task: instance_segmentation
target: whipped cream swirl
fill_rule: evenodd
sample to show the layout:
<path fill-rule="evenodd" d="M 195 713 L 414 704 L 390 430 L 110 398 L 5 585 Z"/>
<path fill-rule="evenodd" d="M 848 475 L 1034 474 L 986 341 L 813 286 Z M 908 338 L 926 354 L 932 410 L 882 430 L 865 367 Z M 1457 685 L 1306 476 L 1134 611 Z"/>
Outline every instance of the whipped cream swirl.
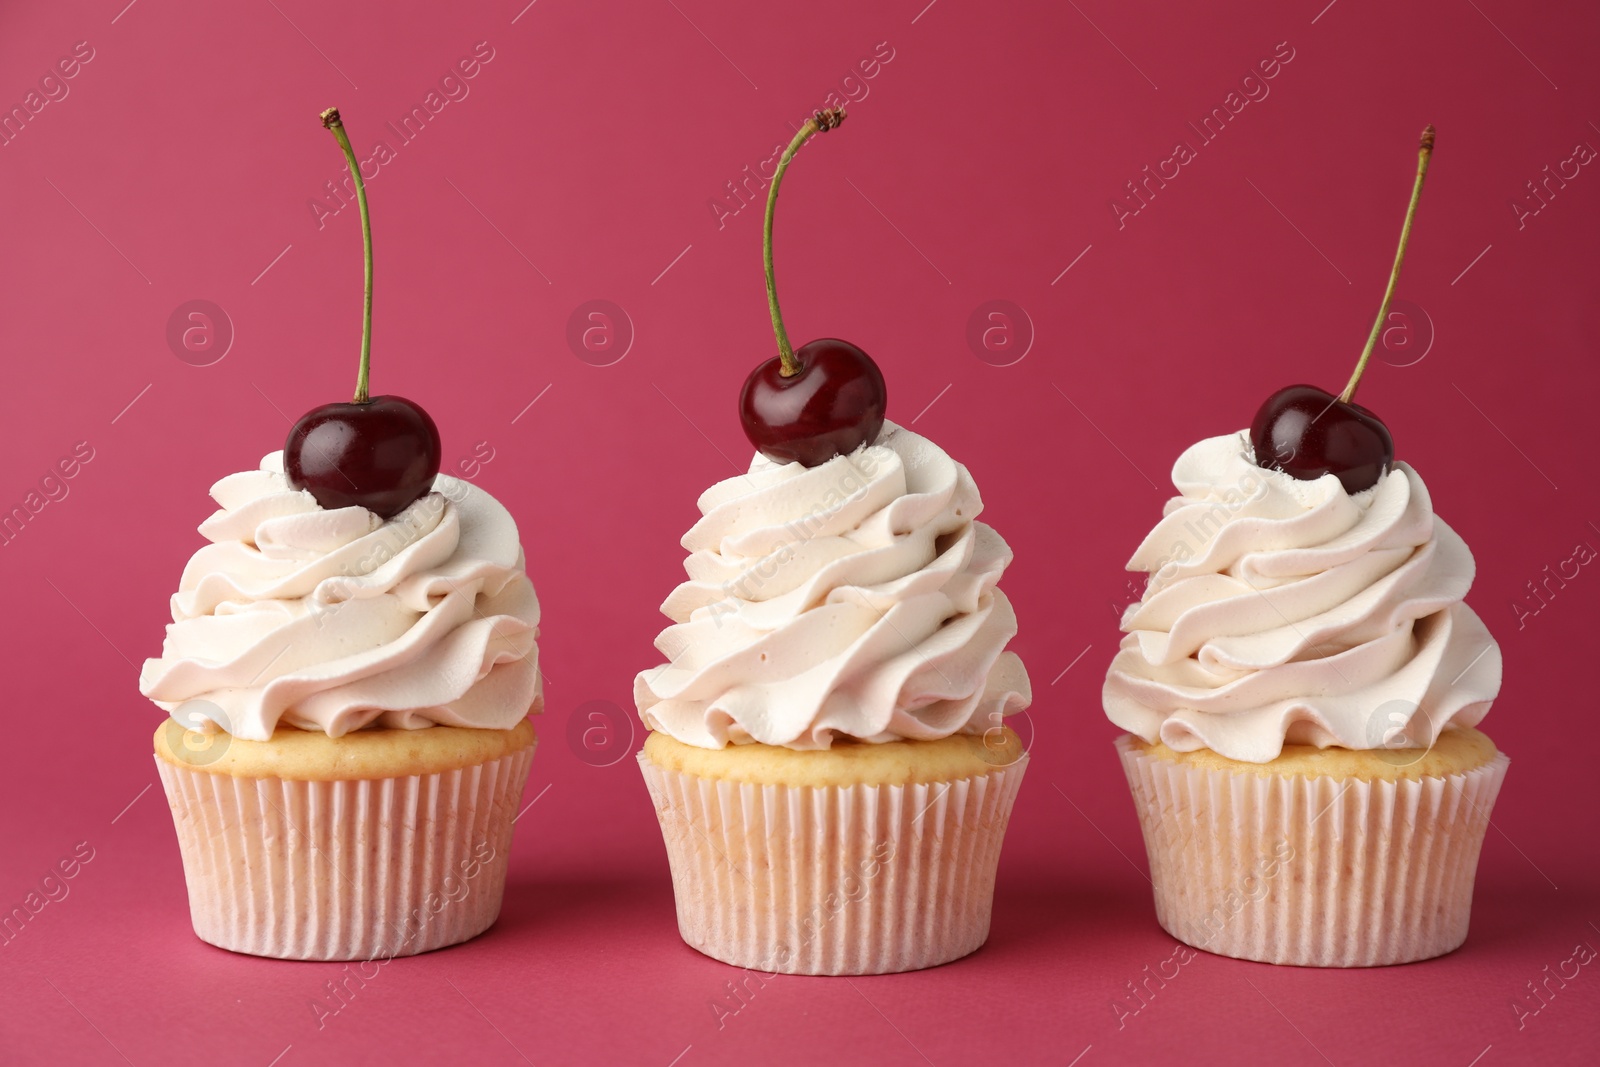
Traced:
<path fill-rule="evenodd" d="M 268 740 L 279 723 L 336 737 L 369 726 L 415 729 L 436 725 L 510 729 L 542 702 L 536 644 L 540 607 L 528 577 L 515 523 L 499 502 L 467 482 L 440 475 L 429 493 L 388 521 L 361 507 L 322 509 L 308 492 L 289 487 L 279 451 L 264 458 L 260 470 L 226 476 L 210 490 L 220 508 L 198 528 L 211 543 L 196 551 L 183 572 L 160 658 L 145 660 L 139 689 L 190 728 L 208 723 L 242 739 Z"/>
<path fill-rule="evenodd" d="M 1501 685 L 1500 649 L 1476 614 L 1462 602 L 1475 574 L 1474 558 L 1461 538 L 1433 513 L 1427 487 L 1408 465 L 1398 462 L 1373 488 L 1351 496 L 1333 474 L 1307 482 L 1255 465 L 1246 432 L 1201 441 L 1180 456 L 1171 475 L 1180 495 L 1167 503 L 1162 519 L 1139 547 L 1127 568 L 1150 574 L 1145 595 L 1123 617 L 1124 638 L 1103 686 L 1104 707 L 1112 722 L 1152 743 L 1158 739 L 1177 751 L 1209 749 L 1232 759 L 1260 763 L 1275 759 L 1285 742 L 1362 749 L 1426 748 L 1447 725 L 1474 726 L 1485 716 Z"/>
<path fill-rule="evenodd" d="M 1032 702 L 1024 665 L 1004 647 L 1018 629 L 1011 605 L 996 585 L 1013 553 L 993 529 L 975 520 L 983 505 L 969 472 L 930 441 L 887 422 L 876 442 L 812 468 L 755 457 L 748 473 L 713 485 L 697 502 L 703 516 L 682 539 L 689 580 L 676 587 L 661 609 L 674 622 L 655 642 L 670 662 L 637 675 L 634 697 L 646 726 L 705 749 L 752 742 L 802 749 L 828 748 L 837 734 L 867 742 L 939 738 L 960 732 L 981 734 Z"/>

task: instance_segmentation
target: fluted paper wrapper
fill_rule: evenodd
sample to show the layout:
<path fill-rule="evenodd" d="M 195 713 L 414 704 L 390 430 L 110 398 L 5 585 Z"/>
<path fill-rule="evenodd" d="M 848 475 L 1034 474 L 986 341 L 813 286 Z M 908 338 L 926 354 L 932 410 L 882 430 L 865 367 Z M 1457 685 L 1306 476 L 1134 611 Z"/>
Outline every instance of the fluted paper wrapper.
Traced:
<path fill-rule="evenodd" d="M 277 958 L 308 960 L 368 960 L 410 955 L 465 941 L 489 928 L 501 907 L 513 822 L 534 751 L 531 746 L 491 762 L 436 774 L 372 780 L 314 781 L 239 778 L 176 766 L 156 757 L 177 830 L 195 932 L 203 941 L 237 952 Z"/>
<path fill-rule="evenodd" d="M 688 945 L 723 962 L 766 973 L 858 975 L 902 972 L 936 966 L 975 952 L 988 937 L 996 870 L 1005 830 L 1028 759 L 975 777 L 933 784 L 826 787 L 764 786 L 704 778 L 660 767 L 640 752 L 638 758 L 662 828 L 671 867 L 680 932 Z"/>
<path fill-rule="evenodd" d="M 1126 735 L 1115 742 L 1138 809 L 1148 853 L 1158 922 L 1170 935 L 1194 947 L 1229 957 L 1281 964 L 1332 967 L 1376 966 L 1424 960 L 1453 951 L 1466 940 L 1477 861 L 1494 802 L 1510 760 L 1502 754 L 1468 773 L 1394 781 L 1268 776 L 1201 768 L 1151 757 Z"/>

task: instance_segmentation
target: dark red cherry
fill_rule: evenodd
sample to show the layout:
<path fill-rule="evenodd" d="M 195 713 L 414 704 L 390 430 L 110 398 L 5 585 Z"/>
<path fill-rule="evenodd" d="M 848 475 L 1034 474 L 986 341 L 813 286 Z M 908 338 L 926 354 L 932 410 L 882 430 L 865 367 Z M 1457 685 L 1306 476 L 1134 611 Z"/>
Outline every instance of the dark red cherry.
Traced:
<path fill-rule="evenodd" d="M 877 365 L 861 348 L 842 340 L 826 338 L 810 342 L 793 353 L 801 366 L 799 372 L 785 378 L 779 356 L 762 363 L 747 378 L 740 396 L 741 423 L 749 440 L 763 454 L 777 462 L 798 462 L 812 468 L 838 455 L 847 455 L 863 444 L 875 442 L 884 421 L 887 399 L 885 381 Z"/>
<path fill-rule="evenodd" d="M 387 520 L 430 491 L 441 464 L 441 440 L 432 418 L 417 404 L 399 396 L 382 395 L 363 403 L 347 402 L 329 403 L 307 412 L 291 429 L 284 448 L 284 466 L 291 487 L 309 491 L 324 509 L 362 506 Z"/>
<path fill-rule="evenodd" d="M 1311 385 L 1294 385 L 1276 392 L 1261 405 L 1252 422 L 1250 436 L 1256 464 L 1263 468 L 1279 470 L 1301 480 L 1313 480 L 1330 473 L 1336 475 L 1347 493 L 1356 493 L 1375 486 L 1394 462 L 1393 440 L 1385 424 L 1369 410 L 1352 402 L 1372 352 L 1383 331 L 1400 272 L 1436 137 L 1434 126 L 1428 124 L 1421 135 L 1413 187 L 1394 261 L 1377 317 L 1349 381 L 1338 396 Z"/>
<path fill-rule="evenodd" d="M 1294 385 L 1276 392 L 1263 403 L 1252 422 L 1250 436 L 1256 463 L 1263 468 L 1278 470 L 1302 480 L 1314 480 L 1330 472 L 1338 477 L 1347 493 L 1355 493 L 1377 484 L 1394 460 L 1394 445 L 1388 429 L 1378 417 L 1360 405 L 1345 402 L 1315 385 Z"/>

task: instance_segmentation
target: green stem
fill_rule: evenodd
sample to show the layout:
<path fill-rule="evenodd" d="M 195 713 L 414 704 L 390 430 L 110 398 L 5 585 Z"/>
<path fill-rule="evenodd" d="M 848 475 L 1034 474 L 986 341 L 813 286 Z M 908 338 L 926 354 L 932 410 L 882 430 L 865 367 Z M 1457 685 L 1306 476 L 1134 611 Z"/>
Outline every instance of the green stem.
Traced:
<path fill-rule="evenodd" d="M 763 259 L 767 297 L 784 377 L 792 377 L 803 369 L 795 356 L 783 322 L 775 284 L 772 235 L 776 203 L 780 184 L 790 162 L 801 147 L 815 134 L 835 128 L 843 122 L 845 115 L 844 109 L 827 109 L 818 112 L 804 123 L 780 157 L 769 189 L 763 227 Z"/>
<path fill-rule="evenodd" d="M 1374 348 L 1381 335 L 1396 287 L 1401 267 L 1406 251 L 1435 140 L 1435 128 L 1430 124 L 1424 129 L 1420 143 L 1416 175 L 1396 254 L 1378 315 L 1354 372 L 1339 397 L 1340 402 L 1349 403 L 1352 399 Z"/>
<path fill-rule="evenodd" d="M 369 208 L 364 184 L 357 159 L 337 108 L 330 108 L 321 114 L 322 125 L 332 132 L 344 154 L 355 188 L 362 230 L 364 262 L 364 299 L 361 349 L 357 384 L 354 399 L 354 403 L 363 404 L 369 402 L 369 385 L 373 284 L 373 255 Z"/>

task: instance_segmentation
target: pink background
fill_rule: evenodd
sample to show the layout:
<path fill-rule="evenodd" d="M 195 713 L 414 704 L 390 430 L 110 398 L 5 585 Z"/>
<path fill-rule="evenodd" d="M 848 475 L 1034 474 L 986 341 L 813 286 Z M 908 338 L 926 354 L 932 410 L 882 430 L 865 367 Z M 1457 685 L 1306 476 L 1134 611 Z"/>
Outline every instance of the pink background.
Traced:
<path fill-rule="evenodd" d="M 5 5 L 0 17 L 0 104 L 19 103 L 79 40 L 94 55 L 0 152 L 4 465 L 0 504 L 10 509 L 82 440 L 94 457 L 0 554 L 7 592 L 8 761 L 0 782 L 0 911 L 14 907 L 81 841 L 95 857 L 0 955 L 0 1060 L 9 1063 L 676 1063 L 1045 1063 L 1228 1062 L 1243 1046 L 1257 1062 L 1591 1063 L 1600 1026 L 1600 977 L 1582 971 L 1519 1029 L 1512 999 L 1600 933 L 1592 745 L 1583 745 L 1600 578 L 1585 569 L 1520 620 L 1512 604 L 1581 543 L 1600 549 L 1593 489 L 1600 175 L 1586 167 L 1521 220 L 1509 203 L 1580 144 L 1600 145 L 1594 6 L 1533 12 L 1505 0 L 1177 4 L 735 3 L 724 0 L 363 4 L 101 0 Z M 794 339 L 837 334 L 873 352 L 891 383 L 890 417 L 932 437 L 969 466 L 1017 560 L 1006 576 L 1036 690 L 1034 760 L 1003 861 L 991 943 L 972 959 L 926 973 L 863 980 L 776 978 L 720 1029 L 710 1007 L 733 972 L 678 942 L 660 835 L 632 759 L 630 680 L 648 665 L 697 494 L 748 460 L 733 404 L 743 375 L 773 350 L 759 268 L 759 205 L 719 219 L 708 203 L 834 92 L 852 92 L 849 123 L 807 149 L 787 182 L 777 255 Z M 501 923 L 475 944 L 391 965 L 320 1031 L 308 1003 L 340 967 L 252 960 L 201 945 L 190 933 L 178 853 L 147 748 L 160 714 L 136 693 L 137 663 L 158 650 L 168 602 L 216 479 L 281 446 L 289 416 L 349 394 L 358 340 L 359 236 L 353 208 L 318 224 L 306 203 L 344 169 L 316 113 L 338 103 L 362 153 L 482 40 L 494 57 L 370 183 L 378 247 L 374 389 L 424 401 L 443 430 L 447 468 L 484 440 L 495 456 L 475 476 L 517 516 L 542 602 L 549 701 Z M 1432 121 L 1440 141 L 1400 294 L 1409 310 L 1362 388 L 1480 563 L 1471 600 L 1504 644 L 1506 687 L 1486 726 L 1514 763 L 1482 857 L 1472 939 L 1445 960 L 1371 972 L 1295 971 L 1201 955 L 1121 1029 L 1111 1001 L 1174 948 L 1152 918 L 1142 845 L 1097 699 L 1133 547 L 1159 514 L 1171 461 L 1191 441 L 1244 426 L 1265 394 L 1299 379 L 1339 388 L 1367 332 L 1391 257 L 1421 125 Z M 1024 308 L 1034 339 L 1021 362 L 979 358 L 965 340 L 970 315 L 995 298 Z M 590 299 L 625 308 L 635 339 L 619 363 L 568 348 L 568 316 Z M 235 336 L 224 358 L 168 345 L 168 317 L 196 298 L 221 307 Z M 1212 144 L 1189 129 L 1285 40 L 1294 56 Z M 1107 203 L 1182 138 L 1199 155 L 1121 227 Z M 576 708 L 611 701 L 609 755 L 567 741 Z M 842 81 L 883 42 L 893 57 L 865 81 Z"/>

